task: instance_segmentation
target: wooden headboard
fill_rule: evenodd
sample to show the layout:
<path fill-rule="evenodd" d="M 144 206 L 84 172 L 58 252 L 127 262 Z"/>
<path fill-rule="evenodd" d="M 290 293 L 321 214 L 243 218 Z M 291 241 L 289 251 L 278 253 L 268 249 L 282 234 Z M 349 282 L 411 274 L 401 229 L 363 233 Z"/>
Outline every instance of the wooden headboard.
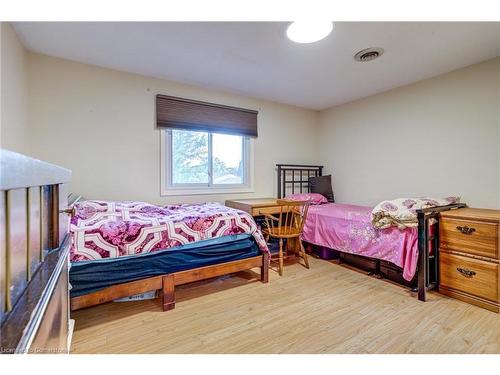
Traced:
<path fill-rule="evenodd" d="M 310 192 L 309 177 L 315 177 L 322 176 L 323 166 L 313 165 L 277 164 L 277 172 L 278 179 L 277 183 L 278 190 L 277 192 L 278 198 L 282 198 L 289 194 L 300 193 L 306 193 Z"/>
<path fill-rule="evenodd" d="M 0 338 L 0 346 L 3 352 L 12 353 L 45 352 L 43 350 L 64 351 L 68 349 L 63 336 L 69 329 L 63 325 L 68 321 L 68 316 L 63 316 L 68 289 L 67 279 L 63 280 L 69 251 L 68 216 L 64 211 L 67 207 L 67 187 L 72 171 L 13 152 L 0 149 L 1 178 L 0 184 L 0 321 L 2 334 Z"/>

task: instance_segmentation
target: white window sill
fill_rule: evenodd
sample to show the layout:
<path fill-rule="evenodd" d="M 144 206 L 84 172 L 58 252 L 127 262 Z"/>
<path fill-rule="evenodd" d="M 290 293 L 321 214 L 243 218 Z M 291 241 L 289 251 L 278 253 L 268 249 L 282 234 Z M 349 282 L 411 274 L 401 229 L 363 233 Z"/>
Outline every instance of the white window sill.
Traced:
<path fill-rule="evenodd" d="M 175 196 L 198 195 L 225 194 L 249 193 L 253 193 L 254 189 L 250 187 L 246 187 L 236 188 L 217 188 L 209 189 L 205 188 L 200 189 L 196 188 L 172 188 L 161 191 L 161 196 Z"/>

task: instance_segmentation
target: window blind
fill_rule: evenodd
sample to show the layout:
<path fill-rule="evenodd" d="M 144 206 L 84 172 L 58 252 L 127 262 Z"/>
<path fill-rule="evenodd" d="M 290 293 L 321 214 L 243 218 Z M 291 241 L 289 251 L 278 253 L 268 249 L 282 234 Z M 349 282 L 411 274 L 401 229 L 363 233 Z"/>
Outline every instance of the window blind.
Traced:
<path fill-rule="evenodd" d="M 156 119 L 158 128 L 167 128 L 216 132 L 221 133 L 241 135 L 253 137 L 257 137 L 257 119 L 258 111 L 217 104 L 163 95 L 156 95 Z"/>

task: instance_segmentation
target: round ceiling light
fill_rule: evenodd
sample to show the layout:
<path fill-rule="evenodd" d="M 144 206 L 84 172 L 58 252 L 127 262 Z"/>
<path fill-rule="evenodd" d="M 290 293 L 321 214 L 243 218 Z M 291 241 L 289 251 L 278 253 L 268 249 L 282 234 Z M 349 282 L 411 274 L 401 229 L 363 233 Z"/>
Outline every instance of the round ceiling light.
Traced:
<path fill-rule="evenodd" d="M 325 38 L 332 32 L 333 28 L 333 22 L 329 21 L 300 21 L 291 23 L 287 29 L 287 35 L 289 39 L 295 42 L 300 43 L 312 43 L 320 40 Z"/>

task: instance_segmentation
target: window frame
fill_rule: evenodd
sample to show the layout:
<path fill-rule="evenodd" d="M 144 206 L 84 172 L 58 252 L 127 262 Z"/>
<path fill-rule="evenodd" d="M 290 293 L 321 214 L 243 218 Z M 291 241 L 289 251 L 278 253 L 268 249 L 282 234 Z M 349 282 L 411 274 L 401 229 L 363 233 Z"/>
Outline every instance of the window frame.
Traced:
<path fill-rule="evenodd" d="M 161 129 L 160 134 L 161 139 L 160 146 L 160 170 L 160 196 L 166 196 L 199 195 L 220 194 L 243 193 L 254 192 L 253 181 L 254 160 L 253 153 L 253 139 L 247 136 L 241 135 L 243 139 L 243 158 L 244 172 L 242 184 L 215 184 L 211 183 L 212 178 L 211 174 L 212 168 L 212 135 L 218 132 L 203 131 L 209 135 L 209 148 L 208 152 L 209 156 L 208 160 L 209 168 L 209 184 L 203 183 L 173 184 L 172 181 L 173 176 L 172 163 L 172 131 L 181 129 Z"/>

